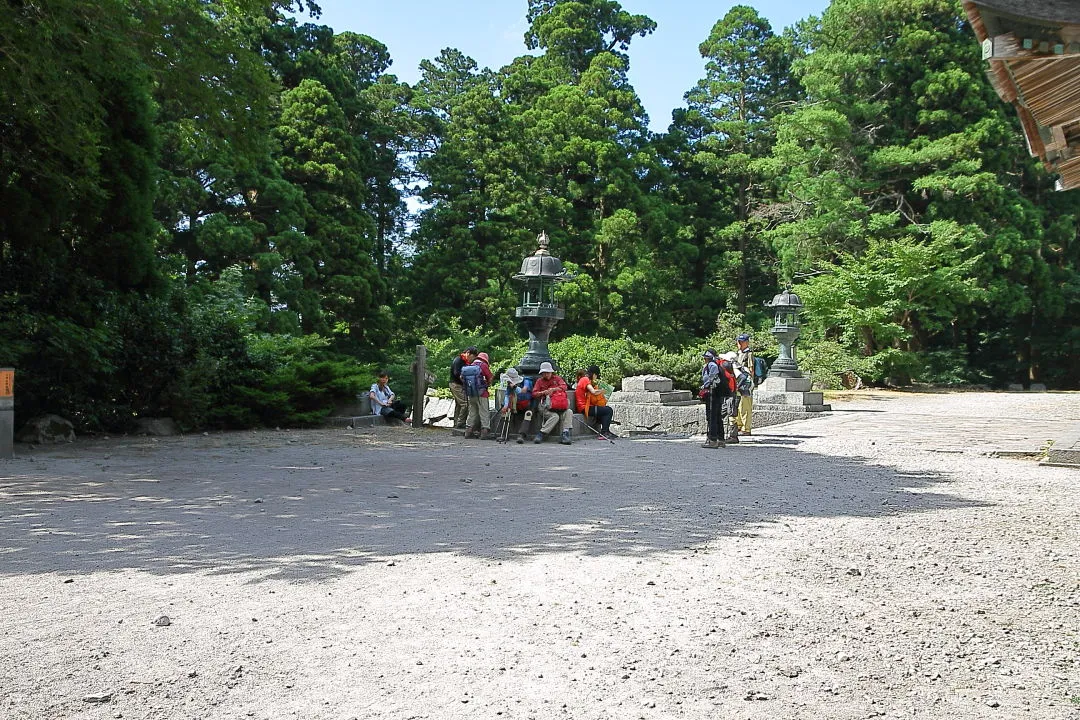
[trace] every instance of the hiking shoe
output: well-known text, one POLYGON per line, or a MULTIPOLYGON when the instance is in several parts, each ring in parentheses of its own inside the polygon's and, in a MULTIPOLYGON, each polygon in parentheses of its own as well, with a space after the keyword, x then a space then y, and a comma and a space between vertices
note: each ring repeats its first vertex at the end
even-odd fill
POLYGON ((726 442, 731 443, 739 443, 739 436, 734 434, 729 436, 726 440, 726 442))
POLYGON ((572 440, 571 440, 569 431, 566 431, 561 434, 559 443, 565 445, 572 445, 572 440))
POLYGON ((595 436, 597 440, 606 440, 608 439, 605 435, 601 434, 598 434, 595 436))
POLYGON ((541 433, 537 433, 533 440, 534 444, 538 444, 542 443, 544 439, 542 431, 541 433))
POLYGON ((700 446, 703 448, 710 449, 714 449, 719 447, 718 441, 714 440, 708 440, 700 446))
POLYGON ((527 437, 523 434, 519 436, 518 437, 516 441, 517 444, 523 444, 525 441, 525 437, 527 437))
POLYGON ((482 428, 479 438, 482 440, 489 440, 494 438, 489 428, 482 428))

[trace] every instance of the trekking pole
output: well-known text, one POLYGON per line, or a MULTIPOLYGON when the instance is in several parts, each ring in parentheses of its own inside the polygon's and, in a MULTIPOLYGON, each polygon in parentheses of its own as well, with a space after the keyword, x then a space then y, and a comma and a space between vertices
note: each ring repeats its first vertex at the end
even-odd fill
POLYGON ((509 410, 506 416, 505 415, 502 431, 502 436, 500 442, 506 443, 508 439, 514 413, 509 410))
POLYGON ((590 425, 582 419, 578 419, 576 415, 574 415, 574 419, 580 424, 587 428, 599 437, 605 439, 610 443, 614 445, 615 444, 613 440, 604 436, 597 430, 590 425))

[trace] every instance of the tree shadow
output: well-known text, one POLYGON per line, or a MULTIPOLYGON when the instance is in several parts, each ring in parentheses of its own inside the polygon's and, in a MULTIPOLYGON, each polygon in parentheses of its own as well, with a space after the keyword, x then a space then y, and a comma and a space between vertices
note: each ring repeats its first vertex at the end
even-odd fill
POLYGON ((934 474, 906 473, 854 459, 822 456, 772 442, 708 451, 691 442, 578 442, 570 447, 447 441, 429 435, 401 434, 401 441, 349 446, 345 444, 288 444, 269 447, 209 447, 189 438, 133 451, 98 444, 0 464, 0 533, 5 575, 133 570, 155 573, 251 573, 253 582, 273 578, 307 582, 330 579, 369 562, 388 562, 407 554, 450 553, 505 560, 551 553, 639 556, 707 545, 716 537, 736 535, 752 537, 791 518, 863 517, 872 518, 986 504, 943 491, 950 478, 934 474))

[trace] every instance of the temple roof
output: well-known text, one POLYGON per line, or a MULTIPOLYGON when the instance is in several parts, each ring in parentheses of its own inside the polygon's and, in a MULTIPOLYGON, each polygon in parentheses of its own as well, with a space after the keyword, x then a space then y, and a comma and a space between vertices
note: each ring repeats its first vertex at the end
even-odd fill
POLYGON ((973 29, 983 48, 983 57, 988 63, 988 74, 998 95, 1016 108, 1022 124, 1030 153, 1041 159, 1049 170, 1060 174, 1059 189, 1080 188, 1080 4, 1074 0, 964 0, 963 5, 973 29))

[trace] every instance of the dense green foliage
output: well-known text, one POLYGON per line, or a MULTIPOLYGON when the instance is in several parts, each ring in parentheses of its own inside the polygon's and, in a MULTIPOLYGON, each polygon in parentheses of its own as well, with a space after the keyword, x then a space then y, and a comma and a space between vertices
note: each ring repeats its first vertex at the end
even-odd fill
POLYGON ((635 39, 655 31, 655 22, 610 0, 528 0, 524 46, 534 52, 492 71, 452 47, 421 64, 422 80, 410 86, 388 73, 392 57, 376 38, 319 25, 317 5, 290 0, 47 1, 9 4, 0 21, 0 363, 17 368, 17 414, 59 411, 86 428, 129 428, 138 416, 171 415, 187 428, 312 424, 367 385, 376 366, 389 368, 399 395, 407 396, 412 348, 423 341, 437 377, 463 345, 484 345, 498 370, 522 357, 523 333, 512 319, 519 292, 511 278, 543 229, 575 278, 560 289, 569 312, 553 337, 552 354, 566 371, 597 362, 610 382, 642 371, 663 373, 690 387, 705 345, 729 348, 735 332, 751 331, 764 355, 774 354, 762 301, 791 284, 806 303, 802 361, 826 385, 850 367, 872 382, 1002 383, 1040 381, 1060 388, 1080 388, 1080 192, 1053 193, 1051 177, 1027 155, 1015 115, 992 91, 958 0, 835 0, 824 14, 778 33, 750 7, 736 6, 720 18, 702 18, 704 72, 664 133, 654 133, 628 77, 635 39), (309 11, 315 23, 289 17, 309 11))

